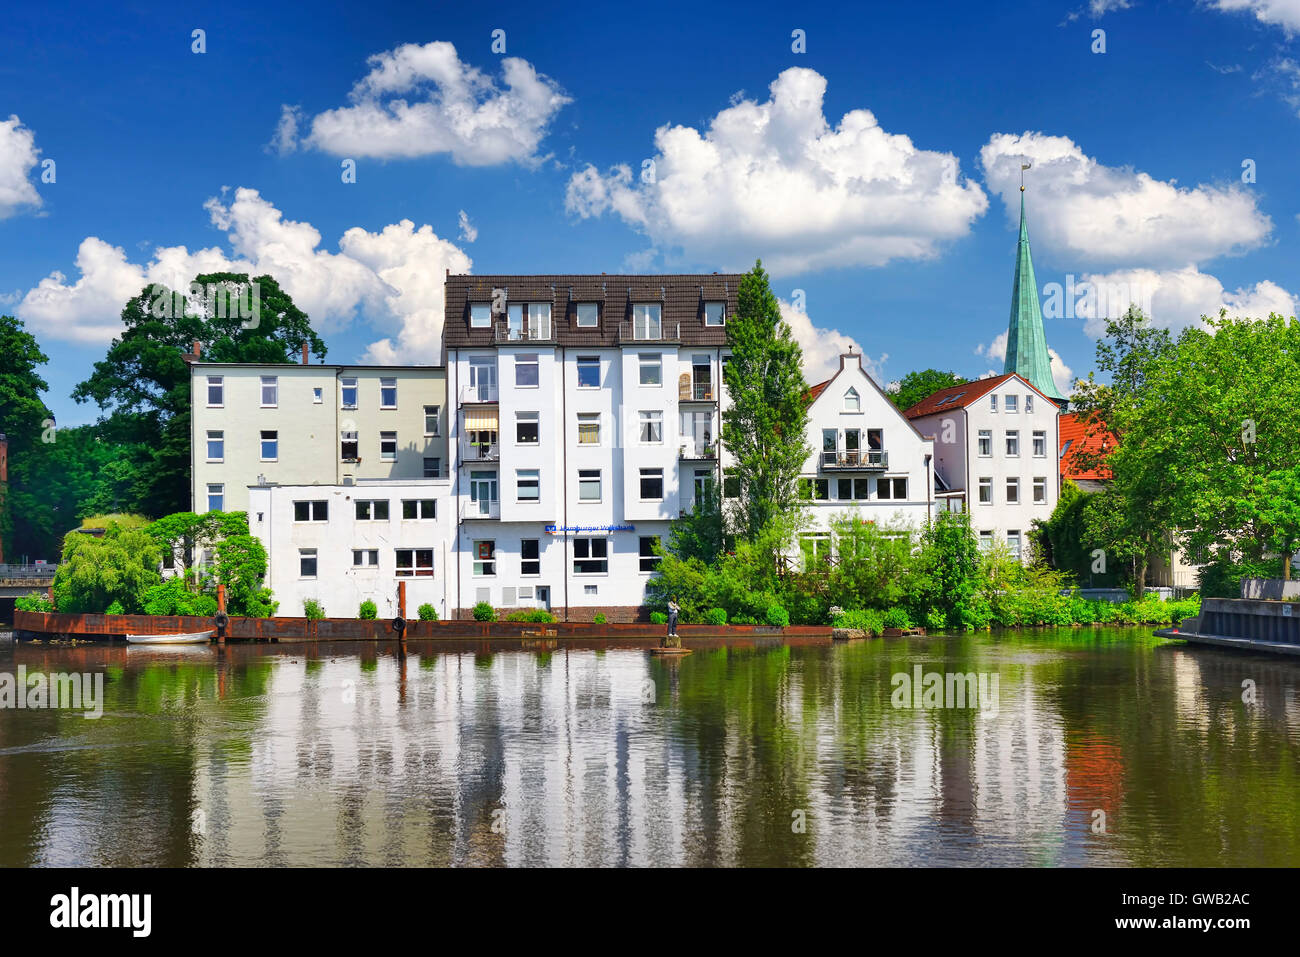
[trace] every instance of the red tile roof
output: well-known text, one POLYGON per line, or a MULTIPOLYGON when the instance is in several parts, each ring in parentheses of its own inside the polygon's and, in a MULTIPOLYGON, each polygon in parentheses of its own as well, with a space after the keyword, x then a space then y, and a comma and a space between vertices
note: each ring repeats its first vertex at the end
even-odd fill
POLYGON ((833 380, 829 379, 810 387, 807 396, 809 404, 817 400, 833 380))
POLYGON ((1087 469, 1078 465, 1076 455, 1081 450, 1096 453, 1115 446, 1117 441, 1113 434, 1100 425, 1090 425, 1076 413, 1066 413, 1059 416, 1060 464, 1061 478, 1073 480, 1103 480, 1112 478, 1112 472, 1104 465, 1097 468, 1087 469))
POLYGON ((904 414, 910 419, 922 417, 941 411, 967 407, 1012 378, 1016 378, 1048 402, 1055 401, 1022 377, 1013 372, 978 380, 961 385, 949 387, 936 392, 910 407, 904 414))

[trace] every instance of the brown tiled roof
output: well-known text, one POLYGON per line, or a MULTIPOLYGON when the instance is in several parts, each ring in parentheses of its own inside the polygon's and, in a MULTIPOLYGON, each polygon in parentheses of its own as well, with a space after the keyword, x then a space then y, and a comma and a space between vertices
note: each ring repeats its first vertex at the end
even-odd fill
POLYGON ((937 412, 966 407, 995 389, 1011 378, 1016 377, 1046 401, 1053 402, 1052 398, 1046 395, 1022 377, 1018 377, 1014 372, 1005 374, 946 388, 933 393, 906 410, 905 415, 910 419, 920 418, 937 412))
POLYGON ((832 380, 831 378, 810 387, 807 396, 809 404, 817 400, 830 384, 832 380))
MULTIPOLYGON (((489 346, 495 341, 494 329, 471 329, 469 325, 469 303, 492 301, 493 289, 505 289, 507 302, 547 302, 551 303, 553 337, 556 345, 616 346, 619 342, 619 327, 630 327, 632 303, 661 302, 664 340, 673 340, 678 334, 685 345, 718 346, 726 345, 726 327, 705 327, 702 307, 706 301, 726 301, 727 316, 735 314, 740 274, 627 275, 558 274, 554 275, 448 275, 445 285, 444 348, 448 349, 489 346), (576 303, 595 302, 600 306, 599 327, 592 329, 576 327, 576 303)), ((504 326, 505 316, 494 316, 494 323, 504 326)))
POLYGON ((1110 469, 1106 465, 1086 470, 1077 463, 1076 454, 1085 450, 1089 453, 1099 453, 1108 448, 1114 448, 1117 443, 1115 436, 1101 425, 1091 425, 1074 412, 1060 415, 1059 422, 1059 432, 1061 463, 1060 468, 1062 478, 1073 480, 1105 480, 1113 477, 1110 469))

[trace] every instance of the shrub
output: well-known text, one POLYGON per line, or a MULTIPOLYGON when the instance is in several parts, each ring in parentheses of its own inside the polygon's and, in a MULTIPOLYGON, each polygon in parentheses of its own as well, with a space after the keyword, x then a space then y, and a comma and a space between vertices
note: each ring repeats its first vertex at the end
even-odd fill
POLYGON ((942 631, 947 625, 947 615, 942 611, 938 609, 930 609, 926 614, 925 619, 927 631, 942 631))
POLYGON ((516 622, 520 623, 529 621, 529 610, 520 609, 515 611, 502 613, 502 620, 508 622, 516 622))
POLYGON ((656 624, 666 624, 668 619, 666 613, 655 611, 650 613, 650 622, 656 624))
POLYGON ((764 615, 765 622, 769 625, 779 627, 785 627, 789 625, 790 619, 788 611, 778 603, 773 603, 767 606, 764 615))
POLYGON ((54 605, 46 594, 39 592, 33 592, 15 599, 15 610, 34 612, 54 612, 54 605))
POLYGON ((907 630, 912 627, 912 622, 906 610, 901 607, 895 606, 884 613, 883 620, 883 626, 886 628, 907 630))
POLYGON ((306 599, 304 602, 304 616, 310 620, 317 620, 325 618, 325 611, 322 605, 316 599, 306 599))
POLYGON ((704 614, 703 619, 705 624, 714 625, 726 625, 728 618, 725 608, 715 607, 707 610, 704 614))
POLYGON ((834 618, 833 623, 834 627, 839 628, 863 630, 872 635, 879 636, 883 630, 883 616, 879 611, 871 609, 853 610, 843 612, 834 618))
POLYGON ((474 620, 482 622, 491 621, 495 620, 496 616, 495 610, 491 604, 487 602, 479 602, 473 608, 473 616, 474 620))
POLYGON ((419 620, 424 621, 438 621, 438 616, 436 610, 432 604, 428 603, 423 603, 418 607, 417 612, 419 620))
POLYGON ((215 597, 206 593, 195 593, 188 590, 180 578, 173 577, 146 590, 143 596, 143 613, 151 615, 179 615, 209 617, 216 614, 217 604, 215 597))
POLYGON ((550 611, 543 609, 533 609, 527 613, 526 621, 533 623, 556 623, 556 618, 550 611))
POLYGON ((593 623, 598 624, 607 624, 607 616, 602 612, 595 615, 593 619, 593 623))
POLYGON ((358 618, 362 620, 375 620, 377 617, 377 607, 374 601, 367 599, 360 603, 358 614, 358 618))
POLYGON ((119 615, 124 614, 124 610, 120 601, 114 600, 105 610, 105 614, 114 615, 119 615))
POLYGON ((750 625, 754 625, 758 624, 757 619, 750 615, 740 615, 731 619, 731 624, 750 625))

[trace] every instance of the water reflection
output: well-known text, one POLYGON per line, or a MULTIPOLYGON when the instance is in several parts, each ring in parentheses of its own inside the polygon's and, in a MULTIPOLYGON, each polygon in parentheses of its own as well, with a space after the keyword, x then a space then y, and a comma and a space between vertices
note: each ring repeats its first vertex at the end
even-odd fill
POLYGON ((239 646, 221 650, 27 646, 0 648, 0 671, 106 671, 106 714, 97 722, 59 711, 0 710, 0 863, 159 865, 817 865, 1300 864, 1300 821, 1295 813, 1300 751, 1300 663, 1162 643, 1139 630, 1073 630, 1025 635, 701 648, 685 659, 664 660, 624 647, 529 650, 511 646, 410 644, 404 656, 390 646, 239 646), (894 708, 891 678, 919 666, 925 671, 997 674, 998 708, 894 708))

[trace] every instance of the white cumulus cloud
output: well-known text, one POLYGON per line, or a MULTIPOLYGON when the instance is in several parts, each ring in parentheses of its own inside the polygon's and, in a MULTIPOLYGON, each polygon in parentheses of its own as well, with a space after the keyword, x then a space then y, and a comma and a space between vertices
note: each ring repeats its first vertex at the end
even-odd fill
POLYGON ((1289 35, 1300 32, 1300 0, 1209 0, 1210 5, 1221 11, 1231 13, 1249 13, 1262 23, 1279 26, 1289 35))
POLYGON ((8 119, 0 122, 0 220, 12 216, 24 207, 40 208, 42 200, 28 175, 37 163, 39 151, 36 147, 34 132, 23 126, 18 116, 12 114, 8 119))
POLYGON ((470 243, 476 241, 478 234, 478 229, 474 226, 465 210, 460 210, 458 216, 459 238, 470 243))
POLYGON ((954 155, 918 148, 908 136, 884 131, 869 109, 852 109, 833 127, 822 112, 827 80, 812 69, 790 67, 777 77, 765 102, 737 97, 711 120, 706 130, 665 124, 654 133, 655 154, 648 163, 617 166, 603 173, 590 165, 571 175, 566 192, 566 210, 582 219, 610 212, 645 233, 666 259, 678 255, 728 268, 748 267, 759 255, 774 272, 790 273, 830 267, 883 265, 893 260, 922 259, 936 255, 942 242, 963 237, 988 205, 980 185, 962 179, 954 155))
POLYGON ((883 354, 876 360, 866 354, 858 340, 836 329, 826 329, 816 326, 807 313, 782 299, 777 299, 782 317, 790 327, 793 336, 802 349, 805 380, 811 385, 830 379, 839 370, 839 357, 851 351, 862 355, 862 368, 880 385, 883 381, 883 369, 889 355, 883 354))
POLYGON ((1075 259, 1095 267, 1139 264, 1159 268, 1194 263, 1259 247, 1267 240, 1273 221, 1259 209, 1254 195, 1238 184, 1223 186, 1203 185, 1187 188, 1126 167, 1107 167, 1088 155, 1068 137, 1028 132, 1021 134, 996 133, 981 150, 980 159, 988 186, 1002 197, 1009 216, 1018 221, 1021 163, 1032 162, 1032 169, 1025 177, 1031 237, 1035 245, 1052 250, 1056 259, 1075 259))
POLYGON ((307 118, 297 107, 284 107, 273 143, 281 152, 292 152, 299 144, 343 157, 407 158, 447 153, 458 165, 483 166, 514 162, 532 165, 542 160, 537 151, 553 117, 571 99, 550 79, 519 57, 502 58, 500 81, 459 59, 453 43, 440 41, 423 44, 406 44, 368 58, 369 73, 352 87, 348 104, 307 118))
MULTIPOLYGON (((1137 269, 1118 270, 1104 274, 1088 274, 1084 278, 1098 287, 1123 288, 1139 292, 1147 304, 1143 306, 1155 325, 1176 330, 1199 323, 1201 315, 1216 316, 1226 307, 1230 316, 1261 319, 1274 312, 1290 317, 1296 314, 1297 298, 1272 281, 1265 280, 1234 290, 1226 290, 1220 280, 1190 265, 1179 269, 1167 270, 1137 269)), ((1098 338, 1104 333, 1106 313, 1117 315, 1122 311, 1117 301, 1099 315, 1083 315, 1085 332, 1098 338)))
MULTIPOLYGON (((1059 390, 1062 382, 1071 387, 1074 380, 1072 369, 1066 364, 1057 351, 1049 346, 1048 349, 1051 372, 1059 394, 1064 395, 1068 393, 1059 390)), ((1010 333, 1003 331, 988 345, 978 344, 974 350, 976 355, 1000 362, 1005 362, 1007 344, 1010 333)), ((988 370, 981 378, 985 378, 1002 374, 1001 371, 988 370)))
POLYGON ((360 313, 389 335, 372 346, 369 354, 408 364, 438 362, 440 355, 445 271, 469 272, 472 261, 452 243, 436 236, 431 227, 404 220, 373 233, 356 226, 342 234, 338 254, 321 248, 322 236, 310 223, 289 220, 254 189, 239 188, 230 202, 213 198, 204 203, 213 225, 224 234, 231 253, 215 246, 191 251, 186 246, 154 247, 148 262, 130 262, 125 251, 91 235, 81 242, 76 259, 77 280, 57 270, 27 292, 17 310, 44 337, 81 342, 105 343, 121 331, 120 312, 126 301, 154 282, 181 289, 200 273, 230 271, 272 275, 306 313, 319 331, 339 330, 354 322, 360 313))

